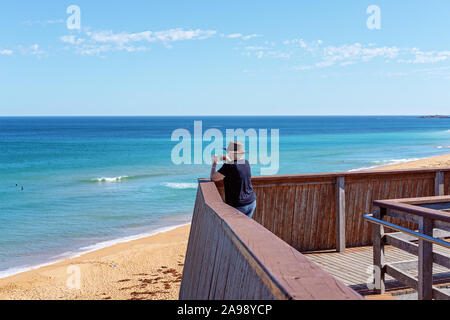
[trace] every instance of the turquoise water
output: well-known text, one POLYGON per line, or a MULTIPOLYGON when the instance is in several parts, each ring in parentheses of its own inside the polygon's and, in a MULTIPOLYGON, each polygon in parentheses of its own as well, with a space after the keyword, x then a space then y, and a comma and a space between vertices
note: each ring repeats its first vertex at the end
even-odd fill
MULTIPOLYGON (((185 128, 193 132, 194 120, 202 120, 204 129, 215 128, 224 132, 228 128, 280 129, 280 174, 340 171, 371 167, 448 153, 450 149, 450 119, 419 119, 415 117, 43 117, 18 118, 0 118, 0 278, 26 268, 136 237, 190 221, 196 193, 196 178, 209 176, 209 165, 174 165, 171 160, 171 150, 178 142, 171 142, 171 133, 178 128, 185 128)), ((259 165, 253 167, 254 176, 259 174, 259 165)))

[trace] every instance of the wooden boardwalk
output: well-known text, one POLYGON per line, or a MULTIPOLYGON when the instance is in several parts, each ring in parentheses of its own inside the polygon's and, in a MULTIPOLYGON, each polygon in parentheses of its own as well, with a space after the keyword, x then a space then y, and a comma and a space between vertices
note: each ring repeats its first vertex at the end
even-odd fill
MULTIPOLYGON (((368 247, 349 248, 344 252, 337 252, 334 250, 329 250, 306 252, 302 252, 306 257, 317 264, 323 269, 348 286, 363 295, 371 295, 372 291, 367 286, 372 273, 372 267, 373 253, 372 246, 368 247)), ((390 246, 386 246, 385 251, 385 259, 386 263, 417 260, 417 257, 397 248, 390 246)), ((433 270, 436 285, 446 285, 450 284, 450 269, 434 264, 433 270)), ((408 290, 409 288, 396 281, 391 277, 386 275, 386 286, 387 292, 394 293, 392 292, 408 290)), ((432 250, 450 256, 450 250, 439 246, 434 246, 432 250)), ((417 278, 418 273, 417 268, 410 270, 406 271, 417 278)))

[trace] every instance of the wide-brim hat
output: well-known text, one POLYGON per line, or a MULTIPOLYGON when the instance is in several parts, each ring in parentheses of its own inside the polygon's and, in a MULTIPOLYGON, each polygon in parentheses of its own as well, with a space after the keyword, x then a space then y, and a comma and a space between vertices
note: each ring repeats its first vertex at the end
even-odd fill
POLYGON ((245 150, 244 151, 244 147, 242 143, 233 141, 231 142, 230 142, 227 148, 223 148, 228 152, 226 153, 242 154, 249 152, 245 150))

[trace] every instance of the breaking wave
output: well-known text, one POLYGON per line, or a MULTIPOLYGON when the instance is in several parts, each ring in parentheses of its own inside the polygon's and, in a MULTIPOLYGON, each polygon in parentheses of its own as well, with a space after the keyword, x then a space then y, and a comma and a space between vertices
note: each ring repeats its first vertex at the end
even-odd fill
POLYGON ((171 183, 167 182, 163 184, 165 186, 174 189, 196 189, 197 187, 197 183, 171 183))
POLYGON ((121 176, 117 177, 113 177, 111 178, 107 177, 103 177, 99 178, 91 179, 92 182, 111 183, 115 182, 119 182, 128 178, 130 178, 127 176, 121 176))
POLYGON ((83 179, 84 182, 97 183, 114 183, 121 182, 127 180, 137 179, 146 178, 157 177, 161 176, 165 176, 168 174, 160 173, 156 173, 154 174, 150 174, 134 175, 130 176, 124 175, 125 176, 107 177, 100 177, 84 180, 83 179))

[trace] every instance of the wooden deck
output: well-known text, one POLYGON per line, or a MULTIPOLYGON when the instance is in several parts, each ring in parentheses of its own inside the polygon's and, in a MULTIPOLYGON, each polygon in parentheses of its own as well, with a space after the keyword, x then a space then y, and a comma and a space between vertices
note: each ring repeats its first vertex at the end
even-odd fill
MULTIPOLYGON (((367 285, 370 281, 369 279, 372 273, 373 257, 373 251, 372 246, 368 247, 349 248, 344 252, 338 252, 335 250, 327 250, 307 252, 302 252, 306 257, 317 264, 323 269, 348 286, 364 296, 369 296, 373 294, 367 285)), ((386 263, 401 262, 406 261, 417 260, 417 257, 397 248, 390 246, 386 246, 385 251, 385 259, 386 263)), ((434 264, 433 268, 434 278, 434 284, 440 286, 445 286, 450 285, 450 269, 434 264)), ((386 276, 386 290, 389 294, 410 291, 411 289, 403 285, 389 276, 386 276)), ((432 250, 450 256, 450 249, 435 245, 432 250)), ((406 271, 417 278, 418 273, 417 268, 406 271)))

